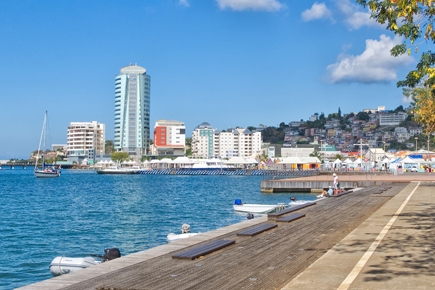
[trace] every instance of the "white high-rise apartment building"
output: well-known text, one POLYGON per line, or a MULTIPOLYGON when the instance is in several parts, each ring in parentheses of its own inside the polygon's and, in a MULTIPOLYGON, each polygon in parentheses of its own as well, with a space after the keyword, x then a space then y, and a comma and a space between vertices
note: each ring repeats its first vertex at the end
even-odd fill
POLYGON ((207 158, 217 157, 222 158, 241 157, 246 158, 256 156, 261 154, 261 145, 262 141, 261 132, 253 132, 248 129, 230 129, 226 131, 220 132, 216 129, 213 129, 209 123, 203 123, 194 129, 192 136, 192 154, 194 157, 207 158))
POLYGON ((92 122, 71 122, 68 127, 67 140, 67 156, 73 156, 94 159, 96 155, 101 155, 105 153, 105 125, 97 122, 96 120, 92 122))
POLYGON ((138 159, 142 155, 146 154, 150 141, 150 76, 146 74, 146 69, 136 65, 130 65, 122 68, 115 79, 115 102, 114 125, 114 147, 115 151, 121 151, 129 153, 129 155, 137 155, 138 159))

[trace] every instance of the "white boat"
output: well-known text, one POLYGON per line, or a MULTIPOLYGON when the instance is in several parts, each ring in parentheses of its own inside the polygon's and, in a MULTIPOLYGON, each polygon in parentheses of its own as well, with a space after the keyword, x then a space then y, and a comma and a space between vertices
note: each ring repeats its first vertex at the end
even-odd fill
POLYGON ((45 159, 43 155, 39 155, 41 154, 41 144, 45 148, 46 135, 47 121, 47 117, 48 111, 46 111, 44 117, 44 118, 41 135, 35 162, 34 173, 35 177, 40 178, 53 178, 60 177, 60 165, 58 169, 56 166, 52 165, 47 166, 45 163, 45 159), (41 156, 41 160, 41 167, 38 167, 38 161, 40 157, 41 156))
POLYGON ((121 254, 118 248, 110 248, 104 250, 104 255, 97 255, 93 254, 89 257, 83 257, 77 258, 65 257, 59 256, 54 258, 50 264, 49 268, 52 275, 57 276, 74 272, 95 265, 121 257, 121 254), (93 258, 96 257, 97 259, 93 258))
POLYGON ((61 257, 60 256, 53 259, 49 267, 50 271, 53 276, 57 276, 74 272, 95 265, 102 263, 92 257, 77 258, 61 257))
POLYGON ((214 158, 212 159, 206 159, 200 160, 196 163, 192 164, 191 166, 185 167, 184 166, 185 169, 200 170, 226 170, 231 167, 226 164, 224 164, 221 160, 214 158))
POLYGON ((139 174, 141 169, 137 166, 126 167, 110 166, 106 168, 98 169, 97 172, 99 174, 139 174))
POLYGON ((188 238, 200 234, 198 233, 185 233, 181 234, 169 233, 167 236, 167 240, 168 242, 172 242, 178 240, 188 238))
POLYGON ((169 233, 167 236, 167 240, 168 242, 172 242, 178 240, 188 238, 196 235, 200 233, 191 233, 190 230, 190 225, 188 224, 183 224, 181 228, 181 234, 169 233))
POLYGON ((256 213, 268 213, 273 211, 276 210, 277 205, 256 204, 244 204, 238 205, 234 204, 233 206, 234 210, 239 211, 237 212, 256 213))

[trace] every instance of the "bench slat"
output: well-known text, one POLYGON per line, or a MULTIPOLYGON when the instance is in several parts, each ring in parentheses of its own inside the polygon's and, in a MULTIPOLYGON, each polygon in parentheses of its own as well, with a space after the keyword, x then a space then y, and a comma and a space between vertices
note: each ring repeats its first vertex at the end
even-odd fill
POLYGON ((311 206, 316 204, 316 202, 310 202, 288 208, 284 210, 273 213, 268 214, 268 217, 271 218, 276 218, 282 215, 298 210, 306 207, 311 206))
POLYGON ((296 213, 292 214, 288 216, 277 219, 277 222, 290 222, 303 217, 306 215, 304 214, 299 213, 296 213))
POLYGON ((277 227, 277 225, 275 224, 265 223, 267 224, 262 224, 252 228, 237 233, 237 236, 253 236, 259 234, 263 232, 271 229, 277 227))
POLYGON ((192 260, 201 256, 208 254, 212 252, 223 248, 227 246, 235 243, 235 240, 217 240, 206 244, 202 245, 180 253, 173 255, 172 258, 179 259, 190 259, 192 260))

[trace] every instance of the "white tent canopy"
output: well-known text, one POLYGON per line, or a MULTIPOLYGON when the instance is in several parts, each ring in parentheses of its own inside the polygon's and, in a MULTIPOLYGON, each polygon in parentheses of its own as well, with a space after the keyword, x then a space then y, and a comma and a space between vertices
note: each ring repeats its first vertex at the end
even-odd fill
POLYGON ((245 164, 247 163, 245 159, 241 157, 233 157, 231 158, 227 161, 224 163, 231 164, 245 164))
POLYGON ((174 161, 173 159, 172 163, 177 164, 191 164, 195 163, 195 161, 190 159, 187 157, 181 156, 183 157, 179 156, 181 157, 177 157, 174 161))
POLYGON ((298 157, 288 157, 284 158, 281 162, 280 160, 280 164, 301 164, 303 163, 301 159, 298 157))
POLYGON ((321 163, 320 159, 319 159, 316 157, 299 157, 299 159, 300 159, 302 163, 307 164, 316 164, 321 163))
POLYGON ((336 163, 341 163, 343 162, 339 159, 337 159, 332 163, 338 164, 336 163))
POLYGON ((354 162, 350 159, 348 157, 344 162, 344 163, 349 164, 354 162))

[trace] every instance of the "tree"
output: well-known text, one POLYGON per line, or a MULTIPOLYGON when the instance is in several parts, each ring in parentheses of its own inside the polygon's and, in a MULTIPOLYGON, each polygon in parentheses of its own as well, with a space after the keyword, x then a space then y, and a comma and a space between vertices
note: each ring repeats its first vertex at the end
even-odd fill
POLYGON ((342 115, 341 114, 341 110, 339 106, 338 111, 338 118, 341 119, 342 115))
POLYGON ((111 158, 112 160, 117 162, 120 163, 130 158, 129 157, 129 156, 127 152, 114 152, 111 154, 111 158))
MULTIPOLYGON (((360 4, 364 6, 368 6, 371 11, 371 17, 375 19, 379 23, 387 25, 387 29, 392 31, 397 35, 405 37, 405 42, 392 48, 390 53, 394 56, 406 54, 411 55, 411 48, 418 52, 418 40, 422 39, 421 43, 430 46, 430 44, 435 42, 435 9, 433 0, 356 0, 360 4)), ((397 86, 410 89, 419 88, 426 90, 431 94, 427 95, 421 91, 415 93, 415 103, 416 109, 415 113, 420 116, 419 120, 425 125, 426 131, 435 126, 435 120, 432 118, 426 118, 435 114, 435 54, 430 50, 422 53, 420 60, 415 69, 410 71, 407 75, 405 80, 397 82, 397 86)), ((405 95, 410 92, 403 91, 405 95)))
POLYGON ((114 150, 114 144, 113 140, 106 140, 105 143, 105 150, 106 154, 109 154, 113 152, 114 150))
POLYGON ((369 121, 370 118, 368 113, 364 112, 360 112, 357 114, 358 120, 366 121, 369 121))
POLYGON ((420 86, 410 89, 404 89, 404 93, 407 97, 412 99, 415 103, 414 110, 414 118, 417 122, 422 123, 426 134, 429 134, 435 130, 435 116, 434 112, 435 104, 435 100, 433 95, 431 91, 426 87, 422 86, 420 86))

